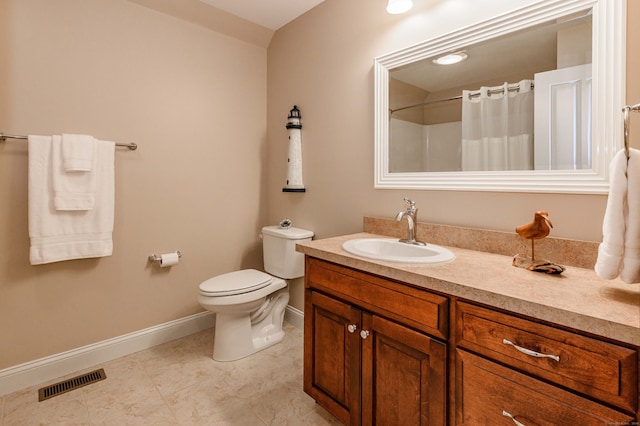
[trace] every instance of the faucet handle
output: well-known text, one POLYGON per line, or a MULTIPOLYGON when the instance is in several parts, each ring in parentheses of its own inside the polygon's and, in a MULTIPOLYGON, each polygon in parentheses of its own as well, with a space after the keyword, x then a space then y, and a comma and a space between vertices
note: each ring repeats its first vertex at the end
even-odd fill
POLYGON ((407 197, 404 197, 404 201, 408 204, 409 204, 409 209, 413 211, 414 210, 416 210, 415 203, 415 202, 407 197))

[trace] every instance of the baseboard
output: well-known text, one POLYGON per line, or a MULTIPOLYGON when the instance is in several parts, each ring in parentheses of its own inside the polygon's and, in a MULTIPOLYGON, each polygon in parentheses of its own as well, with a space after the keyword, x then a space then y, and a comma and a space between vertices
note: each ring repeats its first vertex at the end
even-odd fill
POLYGON ((9 393, 48 381, 136 352, 210 328, 214 325, 214 316, 208 312, 204 312, 183 318, 79 348, 15 366, 0 370, 0 396, 9 393))
POLYGON ((288 305, 285 310, 285 315, 284 319, 298 329, 303 330, 304 328, 304 312, 290 305, 288 305))

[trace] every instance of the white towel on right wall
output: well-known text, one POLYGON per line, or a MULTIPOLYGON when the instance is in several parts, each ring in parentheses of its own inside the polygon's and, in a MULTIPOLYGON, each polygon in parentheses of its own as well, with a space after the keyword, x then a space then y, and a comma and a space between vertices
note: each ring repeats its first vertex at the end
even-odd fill
POLYGON ((640 283, 640 150, 630 149, 628 162, 624 151, 618 152, 613 158, 610 168, 610 189, 603 224, 603 240, 599 247, 595 271, 598 276, 607 279, 614 279, 619 276, 622 281, 629 284, 640 283))

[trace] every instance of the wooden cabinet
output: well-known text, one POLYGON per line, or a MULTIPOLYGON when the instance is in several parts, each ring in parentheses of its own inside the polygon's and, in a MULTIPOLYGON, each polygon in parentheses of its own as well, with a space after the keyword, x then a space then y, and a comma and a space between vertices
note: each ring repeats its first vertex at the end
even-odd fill
POLYGON ((548 323, 425 290, 307 256, 305 282, 305 340, 304 390, 346 425, 554 425, 637 425, 639 413, 639 348, 598 338, 548 323))
MULTIPOLYGON (((379 315, 386 310, 371 307, 390 303, 391 299, 372 300, 365 294, 361 302, 349 282, 377 286, 377 292, 398 292, 397 283, 387 282, 336 266, 309 259, 307 265, 305 304, 305 345, 304 390, 346 425, 446 425, 446 367, 447 351, 446 344, 410 327, 406 324, 379 315), (322 286, 328 277, 345 287, 333 292, 322 286), (326 290, 321 292, 315 285, 326 290)), ((446 298, 438 297, 422 301, 437 317, 446 306, 446 298)), ((428 320, 429 328, 445 325, 440 319, 428 320)))

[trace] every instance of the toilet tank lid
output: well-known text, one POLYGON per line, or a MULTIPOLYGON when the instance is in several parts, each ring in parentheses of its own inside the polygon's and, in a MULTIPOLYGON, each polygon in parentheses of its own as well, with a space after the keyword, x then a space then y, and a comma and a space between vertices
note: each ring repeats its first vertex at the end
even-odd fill
POLYGON ((266 286, 271 282, 272 276, 260 271, 253 269, 247 269, 228 273, 211 278, 201 283, 199 286, 201 293, 213 296, 223 296, 249 292, 257 290, 266 286))
POLYGON ((267 226, 262 228, 262 233, 268 235, 286 239, 295 240, 310 238, 314 235, 313 231, 293 227, 287 228, 281 228, 276 225, 271 226, 267 226))

